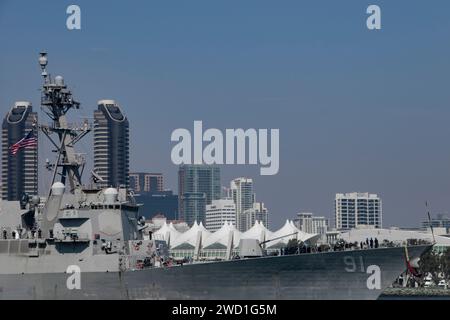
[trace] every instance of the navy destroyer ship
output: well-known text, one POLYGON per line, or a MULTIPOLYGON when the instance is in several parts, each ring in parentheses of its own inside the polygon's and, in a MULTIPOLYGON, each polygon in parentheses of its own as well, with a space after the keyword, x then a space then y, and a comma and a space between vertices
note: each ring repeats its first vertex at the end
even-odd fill
POLYGON ((406 268, 406 262, 420 257, 431 245, 308 253, 282 256, 265 256, 261 244, 252 239, 242 240, 239 245, 241 258, 210 262, 193 261, 183 264, 167 264, 171 259, 167 244, 163 240, 143 239, 144 221, 139 215, 139 206, 136 202, 131 191, 124 187, 112 188, 99 188, 101 177, 93 171, 91 184, 82 185, 81 176, 86 160, 75 151, 75 145, 92 129, 87 122, 77 126, 68 125, 67 114, 70 110, 77 110, 80 105, 74 98, 61 76, 53 78, 47 73, 47 55, 44 51, 39 58, 43 79, 41 102, 43 110, 51 119, 51 125, 36 125, 50 140, 57 155, 56 163, 46 165, 53 171, 50 191, 45 196, 27 195, 20 201, 1 201, 0 224, 2 231, 0 242, 0 299, 232 299, 376 299, 406 268))

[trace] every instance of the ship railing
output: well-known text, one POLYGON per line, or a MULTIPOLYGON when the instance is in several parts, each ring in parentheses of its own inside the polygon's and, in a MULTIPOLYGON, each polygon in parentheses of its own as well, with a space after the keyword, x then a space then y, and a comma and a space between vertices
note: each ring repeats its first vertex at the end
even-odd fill
POLYGON ((334 248, 334 245, 331 244, 329 249, 326 251, 341 251, 364 250, 370 250, 380 248, 389 248, 409 246, 429 244, 433 243, 429 241, 424 239, 414 240, 412 242, 410 238, 406 240, 383 241, 378 244, 378 246, 373 245, 372 247, 364 242, 362 247, 358 244, 357 246, 352 243, 351 244, 353 245, 346 247, 340 247, 334 248))
POLYGON ((141 256, 127 255, 121 255, 119 260, 120 266, 121 271, 129 270, 133 271, 137 270, 141 270, 145 268, 146 268, 146 266, 144 262, 146 258, 146 257, 141 256))
POLYGON ((41 125, 41 127, 42 127, 53 130, 64 129, 69 129, 77 131, 91 131, 93 128, 92 124, 89 123, 86 118, 86 120, 82 122, 70 122, 62 126, 58 123, 49 123, 45 125, 41 125))
POLYGON ((65 233, 60 233, 56 234, 54 238, 55 242, 88 242, 91 240, 88 233, 70 232, 63 232, 65 233))
POLYGON ((147 269, 151 268, 166 267, 170 267, 176 263, 171 259, 165 259, 162 257, 156 256, 148 257, 150 256, 132 255, 120 255, 119 262, 120 270, 125 271, 127 270, 132 271, 147 269))

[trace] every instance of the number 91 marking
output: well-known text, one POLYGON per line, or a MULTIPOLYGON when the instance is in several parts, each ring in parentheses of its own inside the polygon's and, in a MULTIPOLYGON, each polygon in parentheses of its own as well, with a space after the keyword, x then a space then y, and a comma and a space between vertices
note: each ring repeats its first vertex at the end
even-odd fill
POLYGON ((369 290, 381 290, 381 271, 379 265, 369 265, 366 270, 364 264, 363 257, 359 255, 358 264, 355 260, 355 257, 351 256, 344 256, 345 271, 349 273, 357 272, 359 267, 359 272, 369 274, 369 277, 367 278, 366 285, 369 290))

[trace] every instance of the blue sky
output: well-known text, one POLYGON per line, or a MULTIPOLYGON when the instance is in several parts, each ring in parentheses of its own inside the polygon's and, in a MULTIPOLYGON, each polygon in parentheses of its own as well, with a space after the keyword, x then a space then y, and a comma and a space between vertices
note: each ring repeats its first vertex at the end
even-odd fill
MULTIPOLYGON (((62 74, 82 104, 82 115, 91 117, 98 99, 114 98, 124 109, 131 123, 131 170, 164 172, 167 188, 176 189, 176 167, 170 161, 170 133, 177 128, 193 129, 193 120, 202 120, 205 128, 280 128, 280 173, 274 176, 259 176, 259 166, 223 166, 222 173, 224 186, 232 178, 243 175, 255 178, 257 199, 265 202, 272 215, 271 220, 275 228, 300 211, 309 211, 332 218, 335 192, 367 191, 380 194, 383 200, 384 225, 415 226, 425 217, 425 200, 434 213, 450 211, 450 129, 448 125, 450 92, 448 88, 450 69, 450 6, 449 1, 365 1, 357 0, 335 1, 205 1, 70 1, 52 0, 42 1, 0 0, 0 110, 4 115, 15 100, 31 100, 36 109, 39 105, 40 72, 37 62, 38 51, 45 49, 49 52, 49 71, 55 75, 62 74), (78 4, 82 11, 82 31, 67 31, 65 24, 68 4, 78 4), (369 31, 366 27, 366 9, 369 4, 378 4, 382 10, 382 31, 369 31)), ((81 151, 90 152, 89 138, 81 151)), ((51 150, 47 145, 42 152, 51 150)))

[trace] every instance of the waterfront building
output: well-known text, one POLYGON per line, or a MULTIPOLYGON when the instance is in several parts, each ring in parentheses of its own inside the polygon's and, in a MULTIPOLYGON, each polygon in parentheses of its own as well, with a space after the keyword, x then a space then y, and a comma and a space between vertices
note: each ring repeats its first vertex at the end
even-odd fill
POLYGON ((171 241, 170 247, 171 251, 171 255, 177 259, 192 258, 197 260, 199 257, 202 244, 211 234, 208 230, 204 227, 202 222, 198 223, 195 220, 190 229, 180 235, 176 238, 171 241))
POLYGON ((37 139, 38 135, 37 122, 37 113, 33 111, 31 103, 24 101, 17 101, 6 115, 3 121, 2 128, 2 184, 1 188, 3 200, 15 201, 19 201, 24 193, 31 195, 38 195, 38 146, 36 142, 20 149, 14 155, 10 147, 31 134, 37 139))
POLYGON ((104 181, 98 183, 102 187, 108 187, 129 186, 129 123, 120 106, 113 100, 100 100, 98 103, 98 108, 94 113, 94 170, 104 181))
POLYGON ((213 200, 210 205, 206 205, 206 221, 205 225, 206 229, 212 232, 219 230, 223 226, 226 221, 235 226, 236 226, 236 207, 234 201, 231 199, 220 199, 218 200, 213 200))
POLYGON ((255 197, 253 189, 253 180, 250 178, 241 177, 235 179, 231 181, 230 186, 231 195, 236 205, 236 217, 237 229, 242 232, 246 231, 250 227, 254 224, 253 222, 249 227, 246 221, 244 215, 245 211, 254 207, 255 197))
POLYGON ((241 227, 240 232, 244 232, 248 230, 258 221, 262 224, 267 228, 269 228, 269 213, 267 209, 264 204, 259 202, 254 202, 252 208, 246 210, 241 214, 240 227, 241 227))
POLYGON ((273 238, 272 234, 274 234, 264 226, 261 222, 257 221, 255 221, 255 223, 251 228, 241 234, 241 239, 255 239, 262 243, 269 239, 273 238))
POLYGON ((220 170, 218 166, 212 165, 206 165, 196 164, 194 165, 180 165, 178 173, 179 200, 179 218, 185 221, 189 226, 193 225, 195 221, 205 223, 206 221, 206 205, 210 204, 214 200, 221 199, 220 170))
POLYGON ((166 238, 170 238, 169 253, 176 260, 190 259, 207 261, 208 260, 227 260, 240 255, 239 244, 241 239, 254 239, 260 242, 267 241, 263 246, 268 254, 280 254, 280 250, 286 247, 290 239, 296 239, 308 245, 315 245, 318 239, 318 235, 308 234, 301 231, 296 228, 291 221, 287 220, 284 226, 275 232, 271 232, 258 221, 245 233, 239 232, 232 223, 226 222, 216 232, 210 232, 200 223, 194 223, 190 229, 178 235, 170 227, 165 227, 163 231, 157 234, 164 234, 166 238))
POLYGON ((176 220, 170 220, 162 214, 159 214, 145 221, 144 238, 145 240, 152 239, 163 240, 167 241, 170 246, 170 239, 175 239, 177 236, 186 231, 190 229, 185 222, 176 220), (169 237, 166 232, 169 231, 171 236, 169 237))
POLYGON ((317 234, 324 235, 328 230, 328 219, 322 216, 315 216, 313 213, 301 212, 297 214, 297 218, 293 220, 295 226, 300 230, 307 233, 317 234))
POLYGON ((238 249, 242 233, 236 229, 235 225, 229 222, 225 222, 219 229, 212 233, 205 239, 200 248, 199 254, 199 258, 203 260, 220 259, 230 259, 235 256, 239 255, 239 249, 238 249))
POLYGON ((170 246, 171 242, 172 241, 176 239, 181 233, 175 228, 173 222, 167 223, 165 220, 162 225, 157 231, 153 232, 151 238, 157 240, 161 240, 166 241, 167 245, 170 246))
POLYGON ((305 233, 297 228, 291 220, 287 220, 283 226, 278 230, 270 234, 269 240, 272 240, 267 243, 267 248, 272 250, 286 247, 290 239, 291 240, 298 240, 303 242, 307 242, 308 245, 315 243, 320 239, 320 235, 316 234, 305 233))
POLYGON ((336 194, 335 201, 335 225, 338 230, 345 230, 355 228, 359 226, 373 226, 376 228, 382 228, 382 202, 380 197, 376 194, 352 192, 354 193, 336 194))

